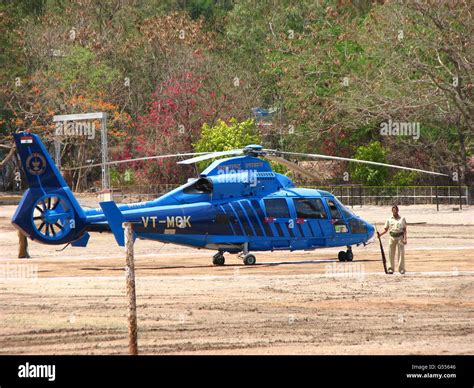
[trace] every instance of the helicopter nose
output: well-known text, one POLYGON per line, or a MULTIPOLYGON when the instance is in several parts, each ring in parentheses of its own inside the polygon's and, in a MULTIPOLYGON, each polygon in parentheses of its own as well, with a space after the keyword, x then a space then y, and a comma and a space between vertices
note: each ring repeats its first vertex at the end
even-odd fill
POLYGON ((368 222, 366 222, 367 228, 368 239, 371 239, 373 236, 375 232, 375 227, 371 224, 368 222))

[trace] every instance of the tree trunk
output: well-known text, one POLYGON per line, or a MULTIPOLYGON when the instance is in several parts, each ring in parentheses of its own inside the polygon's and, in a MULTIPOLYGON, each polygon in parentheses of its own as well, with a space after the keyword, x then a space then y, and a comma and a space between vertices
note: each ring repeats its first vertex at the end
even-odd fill
POLYGON ((14 145, 10 148, 2 145, 1 148, 5 148, 10 150, 9 151, 5 158, 0 162, 0 168, 2 168, 12 159, 14 155, 16 150, 16 146, 14 145))
POLYGON ((468 165, 468 161, 466 147, 466 140, 465 134, 463 128, 458 127, 458 133, 460 145, 460 175, 462 175, 457 178, 462 182, 462 178, 464 181, 464 185, 470 186, 472 182, 471 183, 471 178, 469 172, 468 165))

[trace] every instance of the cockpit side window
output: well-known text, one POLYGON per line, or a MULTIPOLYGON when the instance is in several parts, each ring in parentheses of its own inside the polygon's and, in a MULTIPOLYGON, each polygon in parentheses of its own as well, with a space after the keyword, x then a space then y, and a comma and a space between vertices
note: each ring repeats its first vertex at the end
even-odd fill
POLYGON ((198 180, 183 189, 183 193, 188 194, 211 194, 213 189, 212 181, 206 178, 199 178, 198 180))
POLYGON ((330 210, 331 215, 332 219, 342 219, 341 214, 339 210, 334 201, 330 199, 326 199, 326 202, 330 210))

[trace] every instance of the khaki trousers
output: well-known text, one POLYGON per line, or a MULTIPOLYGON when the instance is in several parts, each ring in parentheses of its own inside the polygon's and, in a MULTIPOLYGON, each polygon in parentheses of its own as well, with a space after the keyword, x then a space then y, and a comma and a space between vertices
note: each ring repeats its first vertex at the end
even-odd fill
POLYGON ((390 236, 389 249, 389 253, 390 267, 394 272, 395 268, 395 252, 398 246, 398 255, 399 271, 405 271, 405 259, 404 244, 402 243, 403 239, 403 235, 399 237, 394 237, 390 236))

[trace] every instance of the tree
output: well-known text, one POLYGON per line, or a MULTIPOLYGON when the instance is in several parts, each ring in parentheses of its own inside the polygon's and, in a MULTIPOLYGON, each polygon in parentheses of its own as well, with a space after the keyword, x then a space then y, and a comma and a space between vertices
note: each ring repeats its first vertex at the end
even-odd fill
MULTIPOLYGON (((388 167, 368 165, 354 162, 350 162, 350 172, 353 180, 358 183, 371 186, 380 186, 385 185, 389 174, 388 167)), ((387 163, 387 150, 385 150, 379 142, 373 142, 366 146, 359 146, 355 154, 355 159, 371 161, 383 163, 387 163)))
MULTIPOLYGON (((473 181, 468 162, 472 156, 473 100, 472 2, 444 2, 438 6, 401 0, 391 2, 360 0, 353 2, 334 0, 317 1, 191 0, 123 0, 119 1, 81 0, 66 2, 62 0, 20 0, 0 3, 0 141, 11 143, 10 133, 20 129, 30 129, 48 138, 55 128, 50 126, 53 114, 105 109, 109 116, 110 145, 113 157, 130 157, 189 151, 199 138, 203 123, 213 127, 219 118, 228 124, 232 116, 239 122, 246 121, 257 106, 274 112, 271 124, 258 128, 265 147, 352 157, 359 146, 378 141, 387 151, 388 162, 452 173, 460 166, 462 179, 468 184, 473 181), (405 136, 381 136, 381 125, 390 121, 420 124, 421 136, 416 139, 405 136)), ((177 173, 170 160, 163 163, 137 164, 129 170, 137 183, 175 182, 185 177, 184 170, 177 173)), ((98 160, 98 149, 79 141, 71 141, 65 148, 63 165, 71 167, 84 162, 84 157, 98 160)), ((99 176, 95 171, 73 173, 74 188, 84 188, 99 176)), ((116 182, 123 182, 124 165, 116 168, 116 182)), ((409 182, 411 177, 399 175, 398 182, 409 182)))
MULTIPOLYGON (((191 72, 183 72, 158 85, 156 92, 152 94, 147 113, 139 117, 135 135, 127 140, 124 153, 119 157, 123 158, 191 152, 192 145, 199 137, 201 127, 204 121, 212 121, 215 116, 217 94, 207 88, 204 78, 191 72)), ((135 175, 141 183, 153 184, 160 183, 178 183, 186 178, 189 172, 184 167, 177 171, 176 160, 170 159, 161 160, 134 164, 131 168, 135 170, 135 175)))
POLYGON ((381 138, 386 146, 397 147, 399 159, 410 160, 417 167, 429 167, 446 172, 454 171, 459 163, 467 185, 473 181, 467 166, 471 147, 470 134, 474 133, 474 79, 474 60, 472 46, 473 27, 471 19, 473 8, 472 2, 442 3, 435 7, 428 4, 397 1, 373 7, 369 15, 357 33, 357 41, 363 49, 361 56, 366 64, 364 71, 353 72, 351 85, 340 99, 340 109, 346 112, 346 125, 355 131, 362 125, 367 125, 377 132, 382 122, 392 121, 418 123, 421 127, 421 137, 415 141, 395 136, 381 138))
POLYGON ((259 144, 261 140, 257 127, 252 118, 239 123, 235 118, 231 118, 228 123, 227 123, 220 119, 214 126, 211 126, 206 123, 202 126, 202 130, 200 138, 194 145, 196 152, 211 152, 224 151, 242 148, 250 144, 259 144))
MULTIPOLYGON (((196 152, 209 152, 226 151, 236 149, 240 149, 250 144, 258 144, 262 141, 256 125, 252 118, 239 123, 234 117, 227 123, 220 119, 214 126, 211 126, 206 123, 202 126, 201 136, 194 146, 196 152)), ((209 162, 199 164, 199 168, 202 170, 209 162)))

